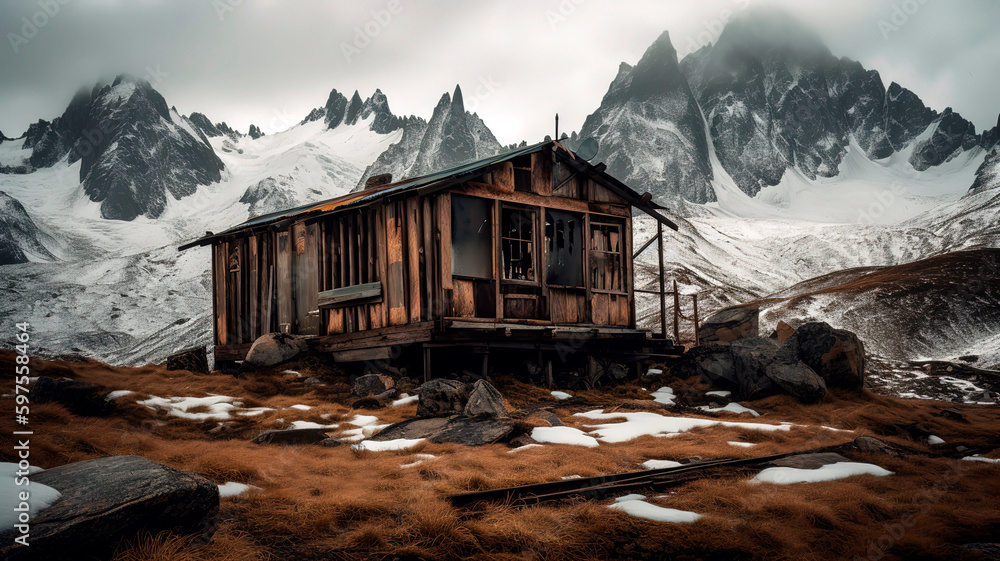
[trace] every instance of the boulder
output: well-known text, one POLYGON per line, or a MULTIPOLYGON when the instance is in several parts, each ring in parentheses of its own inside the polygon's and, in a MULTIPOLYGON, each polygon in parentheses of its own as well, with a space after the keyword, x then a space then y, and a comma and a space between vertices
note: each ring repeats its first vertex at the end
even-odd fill
POLYGON ((782 355, 787 357, 795 356, 811 368, 825 380, 827 387, 860 389, 864 382, 865 358, 863 344, 855 334, 849 331, 836 329, 824 322, 811 322, 800 326, 782 345, 782 355))
POLYGON ((255 366, 265 367, 273 366, 287 361, 299 354, 303 346, 303 342, 298 337, 282 333, 268 333, 255 340, 244 361, 255 366))
POLYGON ((217 486, 199 475, 176 470, 137 456, 115 456, 73 463, 43 471, 31 476, 32 482, 46 485, 60 491, 61 497, 49 507, 41 511, 31 522, 29 548, 13 542, 17 534, 11 529, 0 529, 0 558, 13 561, 30 560, 36 561, 63 560, 85 555, 89 558, 110 558, 122 540, 134 540, 137 536, 169 531, 179 535, 196 535, 201 539, 209 539, 214 532, 220 501, 217 486))
POLYGON ((392 377, 382 374, 368 374, 359 377, 354 381, 353 388, 353 392, 356 397, 363 398, 384 393, 394 387, 395 382, 392 377))
POLYGON ((435 443, 447 442, 475 446, 505 441, 515 432, 515 423, 509 419, 487 418, 473 418, 456 415, 449 417, 417 418, 394 424, 370 438, 376 441, 388 441, 402 438, 409 439, 425 438, 435 443))
POLYGON ((509 417, 510 411, 508 406, 501 393, 491 384, 485 380, 478 380, 473 386, 468 398, 467 403, 463 411, 464 415, 469 416, 478 416, 482 415, 495 418, 502 418, 509 417))
POLYGON ((779 388, 767 375, 767 367, 775 361, 777 346, 772 340, 761 338, 738 339, 730 345, 730 350, 733 360, 737 381, 736 393, 734 397, 737 401, 754 400, 774 395, 778 392, 779 388))
POLYGON ((263 432, 254 438, 252 442, 256 444, 274 444, 287 445, 310 444, 317 444, 322 442, 327 439, 326 429, 306 428, 304 429, 272 430, 263 432))
POLYGON ((29 392, 29 398, 32 403, 43 403, 54 402, 62 404, 75 414, 83 416, 96 416, 109 414, 116 409, 113 401, 106 399, 105 387, 98 384, 66 378, 53 378, 42 376, 35 381, 29 392))
POLYGON ((168 357, 166 363, 166 367, 167 371, 184 370, 194 373, 209 373, 206 347, 198 347, 178 352, 168 357))
POLYGON ((738 382, 733 355, 727 345, 723 345, 716 343, 693 348, 686 353, 686 360, 690 361, 694 371, 702 380, 713 385, 728 388, 737 386, 738 382))
POLYGON ((351 406, 354 409, 368 409, 370 410, 386 408, 392 401, 393 397, 396 393, 394 389, 390 389, 380 394, 362 398, 353 402, 351 406))
POLYGON ((766 376, 783 390, 805 404, 816 403, 826 395, 826 385, 824 379, 800 360, 792 364, 776 361, 766 367, 766 376))
POLYGON ((466 385, 456 380, 434 379, 421 385, 418 390, 419 396, 417 411, 417 417, 435 417, 462 414, 468 401, 469 394, 466 385))
POLYGON ((546 410, 538 410, 528 415, 527 420, 536 419, 543 421, 554 427, 559 426, 563 426, 563 424, 557 416, 551 412, 546 410))
POLYGON ((758 337, 759 329, 759 308, 753 307, 734 307, 717 312, 704 321, 699 328, 699 338, 702 343, 718 342, 729 343, 741 339, 758 337))

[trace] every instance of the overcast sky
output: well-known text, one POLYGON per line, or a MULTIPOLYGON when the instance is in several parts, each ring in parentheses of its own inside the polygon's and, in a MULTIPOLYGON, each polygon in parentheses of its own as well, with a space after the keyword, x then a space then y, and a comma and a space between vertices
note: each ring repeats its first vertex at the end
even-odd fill
POLYGON ((536 141, 552 131, 554 113, 560 113, 562 130, 579 129, 587 115, 596 109, 621 61, 634 64, 662 31, 668 30, 680 57, 717 36, 726 17, 758 5, 779 4, 819 31, 835 55, 850 57, 880 71, 887 86, 893 80, 915 91, 929 105, 940 111, 949 105, 975 123, 978 131, 995 125, 1000 107, 1000 34, 1000 2, 928 0, 704 0, 686 1, 534 0, 419 2, 412 0, 372 1, 270 0, 2 0, 0 26, 7 40, 0 47, 0 132, 18 137, 31 121, 59 116, 77 88, 123 72, 145 77, 184 115, 196 110, 245 132, 251 122, 270 133, 287 127, 324 102, 333 87, 349 95, 356 89, 365 97, 381 87, 394 113, 428 117, 441 94, 461 84, 468 108, 479 113, 501 142, 536 141))

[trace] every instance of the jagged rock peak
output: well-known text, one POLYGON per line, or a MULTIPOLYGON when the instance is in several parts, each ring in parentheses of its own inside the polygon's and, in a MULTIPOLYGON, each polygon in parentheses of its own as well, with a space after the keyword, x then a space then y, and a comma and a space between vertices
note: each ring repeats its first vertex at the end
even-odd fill
POLYGON ((261 138, 259 137, 265 136, 261 129, 252 123, 249 127, 248 136, 255 140, 261 138))
POLYGON ((364 104, 364 103, 356 89, 347 108, 343 123, 349 125, 353 125, 357 122, 364 104))

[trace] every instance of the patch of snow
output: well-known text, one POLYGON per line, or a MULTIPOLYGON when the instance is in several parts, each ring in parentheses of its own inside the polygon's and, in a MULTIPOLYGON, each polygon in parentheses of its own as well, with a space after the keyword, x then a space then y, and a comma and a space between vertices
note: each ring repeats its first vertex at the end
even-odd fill
POLYGON ((368 415, 364 415, 356 414, 352 419, 348 420, 348 423, 361 427, 377 423, 378 419, 376 416, 368 415))
POLYGON ((430 454, 416 454, 415 457, 418 458, 414 462, 400 465, 403 469, 415 467, 429 460, 437 458, 437 456, 430 454))
POLYGON ((260 490, 260 488, 255 486, 236 482, 226 482, 226 483, 218 486, 220 497, 232 497, 240 495, 251 490, 260 490))
POLYGON ((935 435, 930 435, 928 438, 928 444, 931 445, 940 445, 945 443, 945 441, 941 438, 935 435))
MULTIPOLYGON (((35 518, 39 513, 53 504, 61 495, 56 489, 39 483, 26 481, 27 485, 18 485, 18 479, 24 476, 18 474, 18 464, 14 463, 0 462, 0 497, 3 497, 3 508, 0 508, 0 528, 11 529, 14 524, 23 523, 18 519, 19 513, 13 509, 21 502, 18 496, 21 491, 30 493, 28 504, 28 513, 29 521, 35 518)), ((27 471, 29 475, 43 471, 42 469, 32 465, 27 471)))
POLYGON ((641 500, 646 499, 646 495, 636 494, 629 494, 624 496, 615 498, 615 502, 620 502, 632 500, 641 500))
POLYGON ((584 477, 583 476, 576 474, 572 474, 574 475, 563 476, 562 475, 561 480, 568 480, 581 479, 584 477))
POLYGON ((227 420, 231 418, 230 413, 239 405, 234 402, 234 398, 220 395, 211 395, 203 398, 187 397, 176 397, 164 398, 152 396, 148 399, 135 402, 155 411, 161 410, 170 415, 194 421, 217 420, 227 420), (189 413, 190 409, 207 408, 208 412, 189 413))
POLYGON ((289 406, 294 409, 305 411, 312 409, 312 406, 301 404, 296 404, 296 405, 289 406))
POLYGON ((597 420, 606 420, 624 418, 624 422, 587 426, 594 429, 588 434, 595 435, 602 441, 611 443, 628 441, 645 435, 658 436, 668 436, 683 433, 695 428, 721 426, 766 431, 790 431, 791 425, 774 425, 761 423, 731 422, 708 419, 668 416, 650 412, 625 412, 605 413, 601 410, 588 411, 574 415, 597 420))
POLYGON ((558 400, 565 400, 569 399, 573 397, 572 395, 566 392, 560 391, 551 391, 551 395, 558 400))
POLYGON ((976 455, 974 456, 970 456, 961 458, 962 460, 967 461, 971 461, 987 463, 996 464, 1000 464, 1000 459, 988 458, 976 455))
POLYGON ((295 375, 297 377, 302 377, 302 375, 300 372, 292 370, 283 370, 282 373, 295 375))
POLYGON ((650 368, 647 372, 647 376, 651 376, 660 375, 663 373, 663 370, 658 368, 650 368))
POLYGON ((541 444, 533 443, 529 443, 516 448, 511 449, 508 453, 512 453, 521 451, 532 448, 541 447, 543 446, 541 444))
POLYGON ((732 391, 716 390, 714 391, 710 391, 705 393, 706 396, 714 396, 724 398, 730 398, 732 391))
POLYGON ((651 459, 646 461, 641 464, 645 469, 649 470, 669 468, 676 467, 683 465, 679 462, 668 460, 663 460, 651 459))
POLYGON ((303 421, 294 421, 290 424, 292 429, 330 429, 337 428, 340 426, 337 424, 331 424, 325 425, 314 422, 308 421, 303 421))
POLYGON ((723 407, 713 408, 709 406, 700 406, 699 409, 710 412, 725 412, 737 414, 748 413, 756 417, 760 415, 759 413, 736 402, 732 402, 723 407))
POLYGON ((419 395, 409 395, 404 393, 397 399, 392 402, 392 407, 399 407, 419 402, 419 395))
POLYGON ((620 510, 632 516, 660 522, 679 523, 693 523, 703 516, 693 512, 661 507, 651 504, 641 500, 623 500, 609 506, 609 508, 620 510))
POLYGON ((736 447, 742 447, 747 448, 756 446, 758 444, 752 443, 743 442, 735 441, 727 441, 727 444, 736 447))
POLYGON ((672 388, 668 386, 665 386, 660 388, 651 394, 655 402, 667 405, 675 405, 674 400, 676 397, 672 388))
POLYGON ((257 416, 265 412, 274 410, 273 408, 265 407, 256 407, 252 408, 247 408, 237 412, 238 415, 243 416, 257 416))
POLYGON ((397 439, 385 441, 380 441, 364 440, 357 444, 351 445, 354 450, 364 450, 376 452, 385 451, 392 451, 405 450, 414 447, 426 439, 420 438, 418 439, 397 439))
POLYGON ((574 427, 560 426, 556 427, 536 427, 532 429, 531 438, 536 441, 546 443, 565 444, 592 447, 598 447, 598 441, 593 437, 574 427))
POLYGON ((390 425, 388 424, 377 424, 375 425, 367 425, 361 428, 361 434, 366 438, 370 438, 381 432, 390 425))
POLYGON ((129 390, 118 390, 108 393, 104 398, 109 401, 113 401, 121 397, 134 393, 133 391, 129 390))
POLYGON ((786 467, 774 467, 765 469, 751 479, 749 483, 758 484, 762 483, 787 484, 829 481, 842 479, 856 475, 888 476, 894 473, 874 464, 853 462, 838 462, 833 464, 828 464, 816 469, 805 469, 786 467))

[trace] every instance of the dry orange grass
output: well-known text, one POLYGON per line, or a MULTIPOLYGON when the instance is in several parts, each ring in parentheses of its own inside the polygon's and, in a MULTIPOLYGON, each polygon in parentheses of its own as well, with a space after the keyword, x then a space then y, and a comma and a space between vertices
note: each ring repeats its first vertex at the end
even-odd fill
MULTIPOLYGON (((788 398, 775 397, 750 404, 762 417, 720 415, 723 419, 765 423, 794 422, 789 431, 765 432, 733 427, 711 427, 668 438, 647 437, 591 448, 552 444, 513 452, 501 444, 479 447, 424 443, 407 451, 377 453, 308 446, 276 447, 254 445, 248 440, 263 430, 282 427, 295 420, 342 424, 332 435, 351 427, 345 421, 357 413, 377 415, 381 424, 413 417, 415 405, 371 411, 350 410, 345 379, 314 365, 301 364, 242 378, 220 375, 198 376, 154 367, 120 368, 87 362, 69 364, 76 377, 138 392, 120 399, 118 414, 101 418, 79 418, 56 404, 33 405, 32 460, 43 468, 106 455, 137 454, 176 468, 200 473, 214 482, 238 481, 261 488, 223 501, 219 527, 211 543, 199 546, 177 535, 146 536, 121 546, 117 561, 268 559, 606 559, 840 559, 858 557, 876 559, 964 558, 956 544, 996 540, 1000 533, 1000 503, 993 498, 1000 467, 933 456, 893 457, 854 455, 852 460, 873 462, 896 473, 889 477, 860 476, 832 482, 783 486, 748 484, 749 472, 691 482, 661 493, 650 493, 650 503, 706 515, 695 524, 666 524, 641 519, 607 508, 611 501, 568 501, 525 508, 490 505, 474 513, 454 510, 444 499, 448 494, 642 469, 641 462, 652 459, 749 457, 836 445, 866 434, 932 453, 894 427, 918 421, 949 442, 996 449, 999 415, 995 408, 900 400, 868 394, 833 394, 817 405, 805 407, 788 398), (216 421, 197 422, 171 417, 134 403, 148 396, 201 396, 209 394, 229 395, 249 405, 275 408, 256 417, 235 417, 223 431, 216 421), (284 369, 327 376, 327 388, 310 387, 284 369), (952 421, 933 414, 947 407, 961 410, 968 423, 952 421), (414 467, 400 467, 418 460, 417 453, 437 456, 414 467), (733 447, 727 441, 755 442, 754 448, 733 447), (289 408, 295 404, 311 405, 307 412, 289 408), (854 432, 830 431, 824 425, 854 432)), ((635 385, 576 393, 574 400, 557 402, 547 390, 505 379, 498 383, 512 405, 526 411, 547 407, 567 424, 581 428, 597 422, 572 414, 597 408, 661 410, 635 385)), ((696 387, 694 382, 668 380, 679 396, 696 387)), ((14 430, 5 417, 3 430, 14 430)))

